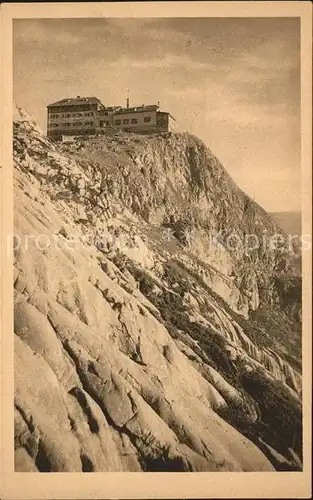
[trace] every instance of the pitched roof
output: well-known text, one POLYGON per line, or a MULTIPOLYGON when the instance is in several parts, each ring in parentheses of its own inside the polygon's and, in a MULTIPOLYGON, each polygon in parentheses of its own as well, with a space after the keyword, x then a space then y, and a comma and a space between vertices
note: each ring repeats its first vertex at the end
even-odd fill
POLYGON ((159 114, 164 114, 169 115, 175 122, 176 120, 173 116, 172 114, 171 116, 171 113, 164 111, 159 110, 159 114))
POLYGON ((109 111, 113 111, 121 108, 121 106, 107 106, 106 105, 105 110, 109 111))
POLYGON ((78 96, 74 98, 65 98, 61 100, 48 105, 48 108, 56 106, 76 105, 83 104, 95 104, 99 103, 102 104, 100 100, 94 96, 90 97, 82 97, 78 96))
POLYGON ((115 113, 116 114, 121 114, 137 112, 151 111, 155 111, 159 109, 159 106, 157 105, 140 105, 142 106, 138 106, 127 108, 122 108, 115 113))

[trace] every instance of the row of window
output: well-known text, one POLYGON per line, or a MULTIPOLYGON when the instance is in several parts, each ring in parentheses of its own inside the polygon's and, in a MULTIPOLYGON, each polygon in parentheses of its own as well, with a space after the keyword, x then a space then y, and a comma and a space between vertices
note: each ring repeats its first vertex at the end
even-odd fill
MULTIPOLYGON (((119 119, 114 121, 114 124, 117 125, 121 125, 121 123, 126 124, 137 124, 138 122, 139 121, 135 118, 131 118, 133 119, 123 119, 123 121, 119 120, 119 119)), ((151 122, 151 117, 149 116, 143 118, 145 123, 151 122)))
POLYGON ((82 122, 66 123, 62 124, 62 125, 70 127, 73 126, 73 127, 82 126, 87 126, 94 125, 94 122, 92 121, 86 121, 82 122))
MULTIPOLYGON (((53 114, 49 115, 50 119, 65 118, 74 117, 93 116, 93 112, 86 112, 84 113, 73 113, 53 114)), ((122 120, 115 120, 115 125, 120 125, 123 121, 123 124, 129 124, 129 123, 133 124, 137 124, 138 120, 135 118, 130 119, 126 118, 122 120)), ((151 121, 151 117, 150 116, 146 116, 145 118, 144 116, 144 122, 147 123, 151 121)), ((108 115, 108 112, 102 112, 104 111, 100 112, 100 115, 108 115)))
POLYGON ((87 112, 83 113, 71 113, 55 114, 49 115, 51 119, 52 118, 61 118, 76 117, 89 116, 93 116, 93 113, 91 112, 87 112))
POLYGON ((92 121, 87 121, 83 122, 78 122, 70 123, 68 122, 60 124, 56 123, 54 123, 50 124, 50 128, 64 127, 75 127, 86 126, 90 126, 94 125, 94 122, 92 121))
POLYGON ((60 113, 79 112, 97 110, 98 108, 96 104, 90 105, 92 104, 85 104, 83 105, 73 105, 59 106, 55 106, 52 108, 50 108, 50 111, 54 113, 60 113))
MULTIPOLYGON (((129 119, 125 119, 123 120, 123 124, 129 124, 127 123, 136 124, 138 123, 138 120, 134 118, 130 120, 129 119)), ((119 120, 115 120, 114 124, 117 125, 121 125, 122 121, 118 119, 119 120)))

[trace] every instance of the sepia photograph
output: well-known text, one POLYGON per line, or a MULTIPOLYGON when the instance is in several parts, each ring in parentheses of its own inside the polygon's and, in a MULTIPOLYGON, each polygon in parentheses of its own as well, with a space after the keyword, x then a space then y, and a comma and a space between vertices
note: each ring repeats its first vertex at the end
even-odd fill
POLYGON ((297 16, 225 16, 199 15, 181 16, 176 8, 176 15, 159 15, 81 16, 68 15, 12 18, 12 184, 13 188, 12 271, 14 340, 14 473, 187 473, 304 472, 303 391, 303 260, 311 251, 311 232, 304 226, 301 107, 301 18, 297 16))

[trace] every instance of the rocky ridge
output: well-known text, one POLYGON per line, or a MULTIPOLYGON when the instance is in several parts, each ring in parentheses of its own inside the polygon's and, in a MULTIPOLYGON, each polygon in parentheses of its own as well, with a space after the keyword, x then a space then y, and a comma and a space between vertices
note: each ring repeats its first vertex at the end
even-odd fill
POLYGON ((121 134, 64 144, 52 144, 24 112, 17 108, 14 121, 15 267, 15 424, 16 470, 35 471, 209 471, 298 470, 301 457, 301 391, 299 326, 283 312, 275 284, 278 276, 288 275, 288 252, 268 252, 262 247, 246 255, 242 248, 211 244, 208 235, 220 233, 224 239, 234 231, 242 237, 253 232, 283 233, 266 213, 239 190, 211 152, 196 138, 186 135, 144 137, 121 134))

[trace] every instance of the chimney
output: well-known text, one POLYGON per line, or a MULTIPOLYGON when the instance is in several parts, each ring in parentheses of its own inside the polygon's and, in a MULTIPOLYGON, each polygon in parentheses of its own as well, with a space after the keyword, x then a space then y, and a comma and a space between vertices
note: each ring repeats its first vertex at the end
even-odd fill
POLYGON ((160 101, 158 101, 157 104, 158 107, 160 107, 160 101))
POLYGON ((126 106, 128 110, 129 108, 129 88, 127 91, 127 95, 126 106))
POLYGON ((77 98, 78 99, 80 99, 82 97, 78 95, 77 98))

